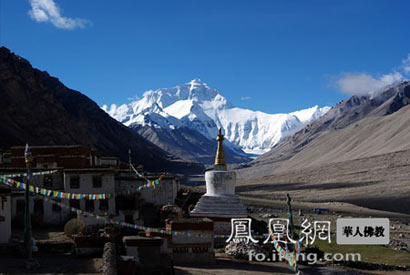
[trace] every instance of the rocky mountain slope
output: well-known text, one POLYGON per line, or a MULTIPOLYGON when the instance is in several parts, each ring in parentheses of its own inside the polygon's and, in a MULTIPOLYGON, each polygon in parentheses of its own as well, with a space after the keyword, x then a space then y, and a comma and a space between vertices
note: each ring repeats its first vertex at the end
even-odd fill
MULTIPOLYGON (((212 140, 205 137, 197 131, 187 127, 182 127, 175 129, 168 129, 145 126, 137 125, 133 125, 132 129, 136 130, 141 136, 160 147, 166 151, 171 152, 175 155, 187 160, 195 161, 201 163, 210 165, 214 163, 217 146, 216 137, 212 140)), ((241 163, 250 161, 250 158, 238 153, 229 147, 225 146, 224 150, 226 159, 228 163, 241 163)))
MULTIPOLYGON (((323 108, 315 107, 288 114, 269 114, 235 107, 215 89, 197 78, 188 83, 171 88, 160 89, 153 91, 147 91, 140 100, 119 106, 113 105, 109 107, 105 105, 101 107, 114 118, 128 126, 136 129, 148 139, 163 148, 180 156, 190 154, 188 158, 203 162, 213 157, 190 149, 206 142, 205 139, 210 140, 205 147, 210 148, 215 146, 215 138, 219 128, 223 128, 226 139, 226 147, 231 157, 230 162, 245 162, 248 155, 258 155, 268 151, 283 138, 292 134, 296 131, 325 114, 329 108, 323 108), (174 130, 185 133, 188 142, 182 142, 173 138, 178 135, 174 130), (200 134, 205 138, 199 138, 200 134)), ((203 150, 213 154, 214 150, 203 150)))
POLYGON ((51 145, 80 144, 94 147, 101 155, 110 156, 117 156, 124 160, 128 158, 128 148, 131 148, 134 160, 144 165, 149 170, 176 170, 180 171, 185 170, 199 171, 203 168, 195 164, 183 162, 179 159, 172 156, 146 140, 130 129, 110 117, 93 101, 79 92, 66 88, 56 77, 51 77, 48 73, 33 68, 28 61, 12 53, 6 47, 0 47, 0 147, 6 149, 15 145, 23 145, 27 142, 31 145, 51 145))
POLYGON ((339 103, 325 115, 275 147, 269 152, 249 164, 243 165, 238 171, 239 184, 245 193, 260 196, 266 196, 271 198, 275 196, 285 196, 288 192, 296 199, 305 201, 330 202, 336 201, 347 202, 368 207, 405 213, 410 213, 410 186, 407 181, 410 169, 410 81, 404 81, 386 88, 373 95, 359 97, 354 96, 339 103))
POLYGON ((322 164, 378 155, 402 150, 410 149, 410 123, 405 108, 410 102, 410 81, 403 82, 390 86, 372 95, 358 97, 354 96, 337 104, 322 117, 279 144, 269 152, 263 155, 251 164, 253 166, 270 165, 270 172, 274 168, 278 171, 284 171, 288 169, 298 169, 322 164))

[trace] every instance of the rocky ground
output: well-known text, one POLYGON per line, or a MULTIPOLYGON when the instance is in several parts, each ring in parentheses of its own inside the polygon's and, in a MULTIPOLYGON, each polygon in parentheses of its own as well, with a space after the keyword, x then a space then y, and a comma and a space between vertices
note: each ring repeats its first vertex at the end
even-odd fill
POLYGON ((29 271, 25 268, 25 260, 20 257, 10 256, 0 256, 0 274, 71 274, 100 274, 102 262, 102 258, 78 258, 69 254, 51 253, 37 253, 33 257, 39 262, 40 266, 37 270, 29 271))
MULTIPOLYGON (((204 265, 175 266, 175 274, 181 275, 186 274, 198 275, 201 274, 210 274, 214 275, 223 274, 240 274, 244 275, 259 274, 294 274, 288 265, 282 262, 250 262, 246 259, 241 260, 230 257, 221 251, 217 250, 216 257, 216 263, 204 265)), ((41 268, 31 274, 60 273, 83 274, 99 274, 102 262, 101 258, 81 258, 62 253, 36 253, 35 258, 40 262, 41 268)), ((314 214, 306 203, 294 203, 295 211, 294 219, 296 225, 299 225, 302 219, 307 218, 314 220, 327 220, 331 221, 333 231, 338 217, 354 217, 366 215, 370 213, 375 216, 385 214, 385 212, 367 209, 345 204, 337 205, 339 204, 328 205, 331 210, 328 214, 314 214), (303 215, 299 215, 299 209, 303 209, 303 215)), ((269 202, 269 200, 259 200, 242 197, 243 201, 248 204, 250 215, 255 218, 266 221, 270 218, 277 217, 287 217, 287 212, 285 204, 279 201, 275 202, 269 202)), ((403 271, 370 271, 331 265, 323 263, 320 263, 314 266, 301 266, 302 274, 338 274, 342 275, 355 274, 410 274, 403 271)), ((391 248, 399 250, 408 250, 410 235, 410 225, 406 220, 399 218, 402 216, 394 216, 395 213, 390 213, 392 215, 391 225, 392 237, 391 248)), ((13 274, 21 274, 27 272, 24 267, 24 262, 21 258, 10 256, 4 256, 0 257, 0 273, 13 274)), ((47 231, 43 230, 35 230, 33 235, 39 243, 61 243, 72 242, 58 228, 56 229, 47 231)), ((16 239, 23 234, 23 232, 15 231, 16 239)))
MULTIPOLYGON (((269 218, 282 217, 287 217, 286 193, 291 194, 292 202, 295 224, 300 226, 302 219, 331 221, 332 231, 335 232, 336 220, 340 218, 359 217, 367 218, 372 217, 390 218, 391 241, 387 247, 395 251, 410 254, 410 217, 408 209, 410 205, 406 202, 409 198, 410 186, 407 180, 410 175, 409 156, 408 152, 402 153, 398 153, 381 156, 373 158, 344 163, 331 164, 314 169, 309 169, 280 174, 275 176, 256 179, 244 180, 239 177, 239 183, 236 189, 242 200, 247 206, 251 216, 256 219, 268 222, 269 218), (314 214, 314 208, 324 208, 330 211, 324 214, 314 214), (379 181, 372 181, 375 177, 379 181), (390 169, 385 169, 388 164, 390 169)), ((364 271, 357 269, 348 272, 358 272, 345 274, 410 274, 409 271, 364 271)), ((189 187, 195 192, 205 192, 205 186, 189 187)), ((334 267, 328 266, 321 271, 326 272, 334 267)), ((314 274, 339 274, 337 273, 310 273, 314 274)), ((332 242, 335 242, 334 233, 332 242)), ((198 274, 194 272, 188 274, 198 274)))
MULTIPOLYGON (((217 260, 215 264, 184 266, 175 266, 175 275, 227 275, 225 274, 234 275, 251 275, 256 274, 260 275, 275 274, 295 274, 285 263, 261 262, 253 262, 251 263, 245 260, 234 260, 223 255, 217 255, 217 260)), ((383 271, 362 271, 348 268, 319 265, 310 267, 301 267, 302 274, 329 275, 353 275, 376 274, 395 274, 399 275, 410 274, 407 272, 395 271, 391 272, 383 271)))
MULTIPOLYGON (((388 246, 393 249, 403 251, 410 253, 410 219, 407 217, 400 214, 390 212, 376 211, 352 205, 335 203, 329 204, 322 204, 318 207, 329 209, 329 214, 314 214, 309 204, 304 203, 300 204, 294 204, 294 223, 298 226, 302 223, 303 219, 308 219, 311 221, 331 221, 331 231, 336 232, 336 222, 338 218, 356 218, 360 217, 364 218, 375 217, 386 217, 390 218, 390 242, 388 246), (299 215, 299 210, 302 210, 302 215, 299 215)), ((249 205, 249 210, 254 218, 268 222, 269 218, 275 218, 279 217, 286 218, 288 217, 288 212, 284 203, 283 203, 282 207, 276 208, 272 205, 263 205, 251 199, 243 198, 242 200, 249 205)), ((335 238, 334 233, 332 238, 335 238)))

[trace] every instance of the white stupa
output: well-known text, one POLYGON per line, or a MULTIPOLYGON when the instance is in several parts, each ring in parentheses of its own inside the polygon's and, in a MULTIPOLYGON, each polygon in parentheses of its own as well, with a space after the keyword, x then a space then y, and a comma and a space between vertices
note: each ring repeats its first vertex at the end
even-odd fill
POLYGON ((208 171, 205 173, 206 189, 206 194, 202 195, 195 207, 190 214, 192 216, 214 218, 240 218, 247 217, 247 209, 235 193, 236 175, 235 171, 227 171, 227 167, 224 155, 223 144, 224 137, 220 128, 217 138, 218 144, 216 157, 213 171, 208 171))

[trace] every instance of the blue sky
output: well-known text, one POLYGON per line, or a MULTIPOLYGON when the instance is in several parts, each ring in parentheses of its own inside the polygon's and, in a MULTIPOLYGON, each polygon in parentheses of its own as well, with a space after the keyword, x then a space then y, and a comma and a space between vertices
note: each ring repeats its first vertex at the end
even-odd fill
POLYGON ((289 112, 315 105, 332 105, 352 94, 364 94, 387 84, 409 77, 410 69, 410 1, 286 1, 260 0, 256 1, 224 0, 189 1, 83 0, 12 0, 0 2, 0 43, 30 61, 32 65, 57 77, 68 87, 81 91, 99 104, 119 104, 128 102, 128 98, 141 94, 146 90, 173 86, 188 82, 194 78, 200 78, 218 90, 236 106, 273 113, 289 112))

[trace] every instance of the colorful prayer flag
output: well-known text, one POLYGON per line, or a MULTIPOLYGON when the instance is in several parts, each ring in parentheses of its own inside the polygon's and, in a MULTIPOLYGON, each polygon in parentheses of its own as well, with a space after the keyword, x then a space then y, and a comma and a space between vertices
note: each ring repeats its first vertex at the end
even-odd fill
POLYGON ((28 145, 27 143, 25 149, 24 155, 26 164, 27 163, 29 163, 33 161, 31 150, 28 145))

